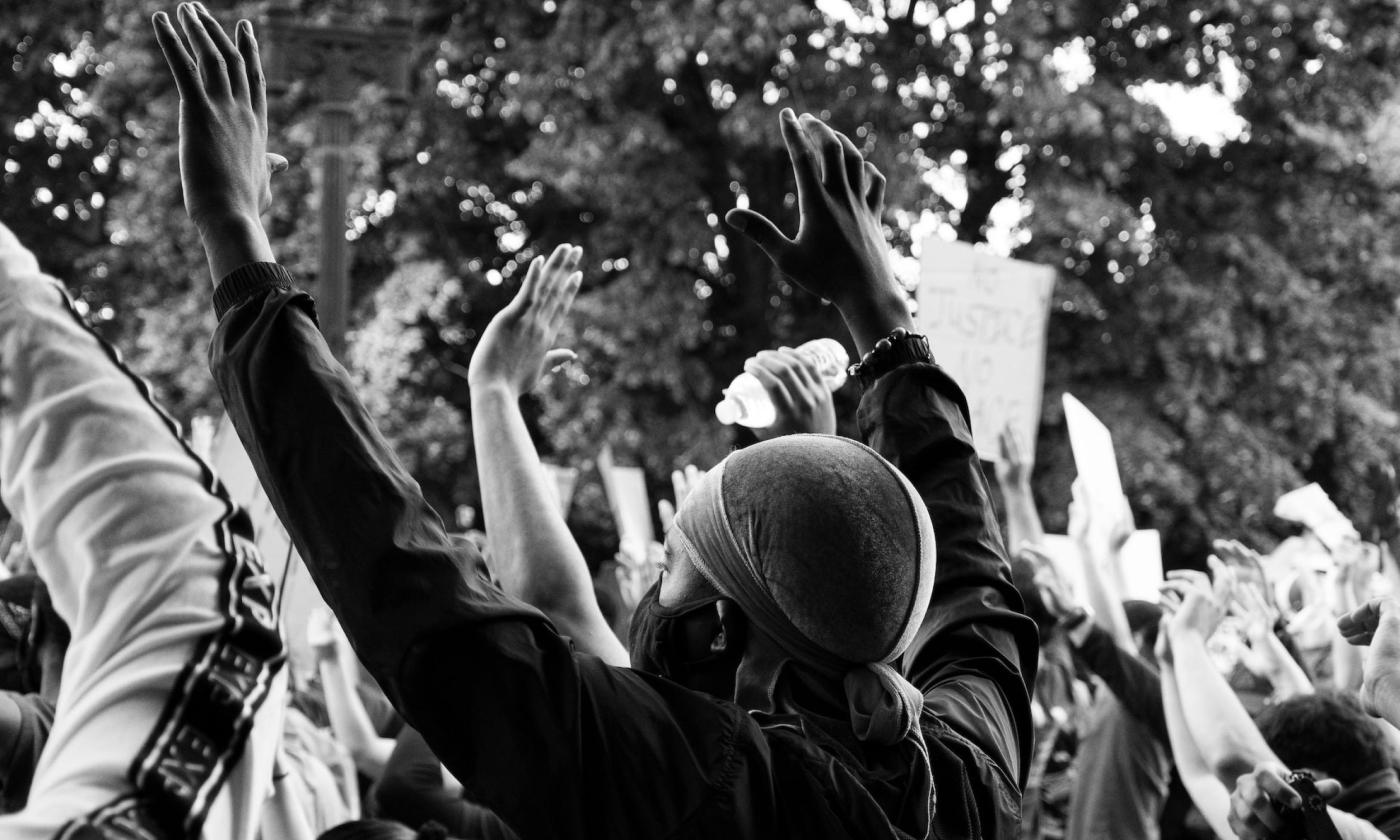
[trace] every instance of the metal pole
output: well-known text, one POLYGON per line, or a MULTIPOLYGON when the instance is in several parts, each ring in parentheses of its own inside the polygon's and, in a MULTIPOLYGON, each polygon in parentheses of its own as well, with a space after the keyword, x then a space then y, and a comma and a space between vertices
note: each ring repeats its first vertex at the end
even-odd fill
POLYGON ((319 143, 321 150, 321 194, 319 203, 321 276, 318 285, 318 316, 327 342, 335 356, 343 361, 350 304, 350 292, 348 270, 348 244, 346 239, 347 163, 346 158, 351 137, 351 109, 346 103, 327 103, 320 108, 319 143))

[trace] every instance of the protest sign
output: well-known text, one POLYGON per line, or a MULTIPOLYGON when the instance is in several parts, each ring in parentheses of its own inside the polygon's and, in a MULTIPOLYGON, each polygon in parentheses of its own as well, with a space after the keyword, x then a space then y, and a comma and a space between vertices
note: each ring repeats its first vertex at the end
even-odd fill
MULTIPOLYGON (((1159 587, 1164 578, 1161 554, 1160 533, 1155 530, 1136 530, 1125 544, 1119 556, 1118 576, 1124 586, 1121 595, 1124 599, 1134 599, 1157 602, 1159 594, 1159 587)), ((1074 539, 1065 535, 1046 534, 1037 545, 1051 560, 1059 574, 1076 598, 1083 604, 1088 600, 1085 565, 1087 561, 1074 539)))
POLYGON ((638 467, 624 467, 616 465, 610 446, 605 446, 598 456, 598 466, 621 541, 637 551, 645 552, 647 547, 654 539, 651 509, 646 488, 644 471, 638 467))
POLYGON ((1083 483, 1088 502, 1097 510, 1108 511, 1117 510, 1122 503, 1123 492, 1111 435, 1107 427, 1078 400, 1066 392, 1062 398, 1070 442, 1079 480, 1083 483))
POLYGON ((1119 570, 1123 585, 1122 598, 1149 601, 1155 603, 1159 600, 1159 588, 1164 579, 1160 533, 1154 529, 1136 530, 1127 540, 1120 554, 1119 570))
POLYGON ((1352 522, 1339 510, 1324 490, 1316 482, 1282 495, 1275 504, 1274 513, 1278 517, 1302 524, 1315 534, 1328 550, 1334 552, 1349 541, 1361 539, 1359 533, 1352 522))
POLYGON ((558 503, 561 514, 566 518, 570 509, 578 474, 577 468, 564 466, 543 462, 542 466, 548 479, 548 487, 558 503))
POLYGON ((253 524, 255 543, 267 573, 279 586, 280 617, 283 621, 282 631, 287 641, 290 669, 302 678, 309 678, 316 673, 317 659, 307 640, 307 619, 317 607, 325 608, 325 603, 259 482, 251 462, 228 418, 224 416, 219 422, 211 441, 199 443, 208 446, 210 464, 234 501, 248 513, 253 524))
POLYGON ((928 335, 936 360, 964 390, 969 405, 974 443, 981 459, 1000 462, 998 435, 1009 424, 1033 454, 1039 424, 1044 373, 1046 331, 1055 273, 1052 268, 988 254, 965 243, 929 238, 922 243, 920 286, 918 290, 918 327, 928 335))

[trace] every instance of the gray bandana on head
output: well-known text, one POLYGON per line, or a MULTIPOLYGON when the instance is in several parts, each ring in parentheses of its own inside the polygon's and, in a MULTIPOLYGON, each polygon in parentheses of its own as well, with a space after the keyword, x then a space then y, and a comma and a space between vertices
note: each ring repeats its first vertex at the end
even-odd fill
POLYGON ((753 711, 773 712, 776 687, 786 661, 797 662, 842 685, 853 733, 862 742, 887 746, 909 742, 923 760, 913 772, 927 775, 931 796, 931 775, 919 723, 924 696, 891 664, 909 648, 923 620, 931 594, 935 564, 934 533, 924 503, 906 477, 875 451, 852 440, 830 436, 791 435, 733 453, 705 476, 678 513, 672 538, 700 572, 718 591, 738 605, 754 629, 772 641, 777 651, 754 650, 755 660, 741 664, 735 700, 753 711))

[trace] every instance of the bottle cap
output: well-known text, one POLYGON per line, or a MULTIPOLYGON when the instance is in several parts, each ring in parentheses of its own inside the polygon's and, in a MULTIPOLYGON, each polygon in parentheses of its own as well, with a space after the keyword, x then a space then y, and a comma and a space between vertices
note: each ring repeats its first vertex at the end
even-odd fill
POLYGON ((723 400, 716 404, 715 409, 715 414, 717 418, 722 424, 731 425, 737 422, 742 418, 744 414, 742 406, 735 400, 727 396, 723 400))

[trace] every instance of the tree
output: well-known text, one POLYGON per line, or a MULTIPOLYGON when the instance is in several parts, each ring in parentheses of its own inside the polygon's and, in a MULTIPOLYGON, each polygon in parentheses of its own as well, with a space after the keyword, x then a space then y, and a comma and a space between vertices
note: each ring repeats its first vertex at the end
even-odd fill
MULTIPOLYGON (((465 4, 437 1, 417 5, 414 94, 398 109, 367 90, 359 108, 362 152, 350 222, 359 308, 351 360, 384 426, 441 510, 476 499, 464 370, 477 336, 536 254, 563 240, 585 246, 590 264, 569 338, 583 364, 553 379, 531 408, 543 450, 586 467, 603 442, 646 466, 658 490, 669 468, 692 460, 706 467, 746 435, 715 425, 709 409, 744 357, 762 348, 844 333, 833 310, 780 278, 756 249, 724 229, 719 217, 741 200, 795 227, 792 185, 775 121, 779 106, 814 112, 849 133, 890 176, 889 232, 902 255, 928 230, 1014 243, 1017 256, 1059 267, 1036 486, 1052 529, 1062 524, 1072 469, 1057 397, 1067 388, 1083 398, 1114 429, 1129 492, 1142 524, 1166 530, 1169 564, 1198 563, 1210 537, 1230 534, 1264 544, 1280 533, 1268 510, 1279 492, 1316 479, 1365 527, 1375 515, 1368 467, 1395 461, 1397 349, 1394 168, 1383 159, 1377 125, 1393 95, 1397 12, 1391 2, 1006 2, 679 0, 486 0, 465 4), (1209 140, 1184 136, 1158 105, 1174 85, 1228 92, 1245 127, 1236 135, 1209 140)), ((134 0, 85 5, 95 65, 119 64, 97 87, 94 136, 112 136, 123 164, 108 190, 101 248, 55 243, 55 261, 75 264, 93 310, 113 312, 123 343, 185 412, 214 405, 203 365, 190 363, 210 327, 199 255, 172 184, 173 98, 134 0)), ((274 147, 299 165, 281 185, 272 231, 293 269, 313 273, 310 101, 296 87, 276 104, 274 147)), ((585 481, 574 522, 605 557, 607 518, 596 483, 585 481)), ((21 112, 50 88, 41 62, 2 90, 21 112)), ((81 42, 80 26, 54 29, 47 51, 81 42)), ((54 176, 70 190, 81 163, 54 176)))

